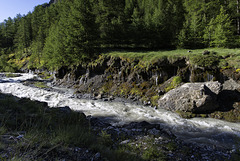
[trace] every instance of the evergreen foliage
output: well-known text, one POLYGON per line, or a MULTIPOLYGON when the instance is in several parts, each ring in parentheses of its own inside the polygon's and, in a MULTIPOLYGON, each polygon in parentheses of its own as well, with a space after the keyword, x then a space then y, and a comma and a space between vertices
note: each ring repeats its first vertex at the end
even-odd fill
POLYGON ((41 68, 45 67, 53 69, 59 68, 62 66, 76 65, 84 61, 94 58, 97 53, 96 49, 117 48, 144 48, 148 50, 159 49, 188 48, 219 47, 239 47, 240 22, 239 5, 238 1, 206 0, 62 0, 50 5, 42 5, 36 6, 33 12, 23 16, 18 14, 14 19, 9 18, 0 24, 0 48, 1 54, 8 55, 12 53, 16 53, 17 58, 30 57, 30 68, 41 68))

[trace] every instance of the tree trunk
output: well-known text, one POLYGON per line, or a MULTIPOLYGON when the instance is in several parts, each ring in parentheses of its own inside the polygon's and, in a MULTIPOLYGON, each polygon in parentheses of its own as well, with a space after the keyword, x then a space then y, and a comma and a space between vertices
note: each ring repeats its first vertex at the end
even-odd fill
POLYGON ((237 5, 236 4, 237 8, 237 34, 240 35, 240 23, 239 10, 239 0, 236 1, 237 5))

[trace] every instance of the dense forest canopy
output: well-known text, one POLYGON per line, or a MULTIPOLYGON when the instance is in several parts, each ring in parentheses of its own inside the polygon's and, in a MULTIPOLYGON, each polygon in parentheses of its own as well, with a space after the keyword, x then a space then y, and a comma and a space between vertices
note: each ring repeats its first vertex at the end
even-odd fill
POLYGON ((143 48, 149 50, 163 49, 186 48, 223 47, 239 47, 240 23, 239 0, 61 0, 56 3, 46 4, 36 6, 33 12, 23 16, 18 14, 15 18, 9 18, 0 24, 0 67, 4 65, 12 54, 20 60, 24 58, 29 59, 30 68, 34 68, 45 67, 51 69, 55 69, 62 66, 75 65, 92 58, 98 53, 99 49, 112 48, 143 48))

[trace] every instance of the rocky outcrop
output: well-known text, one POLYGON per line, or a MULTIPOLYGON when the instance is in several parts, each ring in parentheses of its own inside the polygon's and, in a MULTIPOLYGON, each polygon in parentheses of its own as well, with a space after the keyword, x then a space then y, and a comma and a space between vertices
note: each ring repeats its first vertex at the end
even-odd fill
POLYGON ((102 56, 98 59, 84 66, 73 67, 73 69, 60 68, 55 75, 57 79, 54 84, 58 86, 70 87, 70 88, 74 87, 76 89, 76 93, 80 94, 89 93, 97 99, 101 98, 102 99, 113 97, 120 97, 143 102, 147 102, 148 105, 156 106, 156 103, 159 96, 165 93, 165 88, 168 87, 172 80, 171 78, 175 76, 179 73, 184 77, 189 78, 188 73, 189 74, 185 58, 180 59, 176 59, 176 61, 169 62, 167 59, 160 60, 152 64, 147 67, 143 66, 143 63, 138 60, 128 60, 117 57, 102 56))
POLYGON ((86 64, 73 67, 63 67, 58 70, 55 75, 57 79, 54 83, 54 85, 72 88, 76 89, 76 95, 80 98, 86 94, 94 99, 111 100, 118 98, 124 98, 136 102, 140 102, 146 105, 150 105, 153 107, 158 107, 173 111, 187 111, 197 113, 207 113, 218 109, 219 104, 221 105, 220 109, 228 110, 232 108, 234 103, 238 102, 240 87, 239 89, 240 72, 230 68, 224 68, 220 69, 216 67, 196 67, 188 63, 187 59, 183 57, 169 61, 167 58, 160 59, 151 64, 144 64, 144 62, 138 59, 126 59, 119 57, 114 57, 102 55, 97 59, 86 64), (185 83, 186 82, 191 82, 184 85, 166 94, 169 90, 185 83), (174 83, 176 76, 180 78, 181 82, 174 83), (222 91, 220 83, 224 86, 222 91), (213 80, 219 82, 208 82, 213 80), (205 83, 198 83, 200 82, 207 82, 205 83), (163 97, 159 100, 162 95, 163 97))
POLYGON ((182 111, 187 112, 202 113, 206 113, 211 112, 215 110, 219 107, 219 105, 217 101, 217 96, 220 92, 222 87, 220 83, 218 82, 207 82, 203 83, 187 83, 177 88, 170 91, 163 96, 158 102, 158 107, 173 111, 182 111))

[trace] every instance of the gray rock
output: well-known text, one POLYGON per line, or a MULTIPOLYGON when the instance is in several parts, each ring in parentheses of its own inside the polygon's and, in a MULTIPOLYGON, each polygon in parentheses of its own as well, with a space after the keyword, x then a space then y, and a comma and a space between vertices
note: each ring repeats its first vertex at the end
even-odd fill
POLYGON ((181 111, 188 112, 203 113, 210 112, 216 110, 219 106, 217 100, 217 96, 221 91, 222 87, 220 83, 218 82, 207 82, 203 83, 187 83, 177 88, 170 91, 163 96, 158 102, 158 107, 173 111, 181 111))
POLYGON ((230 79, 226 81, 223 83, 223 90, 229 90, 234 91, 235 90, 240 91, 240 84, 239 84, 235 81, 232 79, 230 79))

